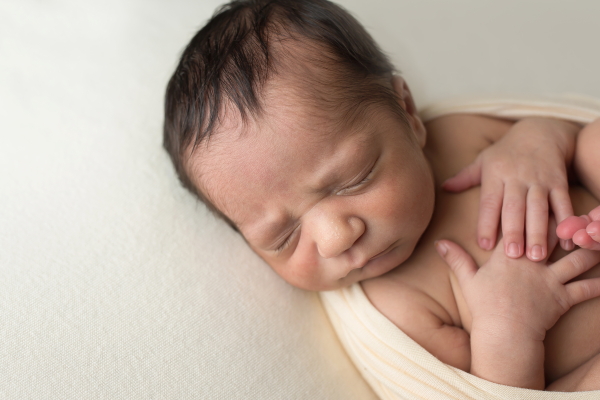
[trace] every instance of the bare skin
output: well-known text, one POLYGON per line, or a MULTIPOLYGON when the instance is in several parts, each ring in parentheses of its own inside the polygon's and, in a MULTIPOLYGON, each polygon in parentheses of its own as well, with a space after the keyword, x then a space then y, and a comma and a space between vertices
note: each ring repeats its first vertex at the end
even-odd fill
MULTIPOLYGON (((480 197, 478 187, 456 194, 442 191, 442 183, 472 163, 483 150, 521 124, 479 116, 457 115, 439 118, 429 123, 426 130, 419 118, 410 92, 401 78, 394 79, 391 84, 406 115, 406 122, 399 121, 386 107, 369 110, 356 126, 343 126, 311 101, 288 89, 298 86, 283 77, 265 89, 265 115, 243 126, 232 114, 223 117, 222 133, 198 149, 190 158, 188 167, 197 185, 208 197, 239 229, 252 249, 259 255, 288 283, 307 290, 329 290, 361 282, 368 297, 381 312, 426 349, 446 363, 470 371, 476 361, 493 374, 480 374, 483 378, 515 386, 543 388, 545 383, 555 390, 579 390, 581 382, 593 382, 588 372, 575 384, 561 386, 561 379, 587 365, 587 372, 595 370, 588 360, 600 352, 600 342, 594 335, 600 326, 588 317, 598 314, 599 301, 591 300, 574 307, 559 320, 543 321, 544 342, 539 344, 547 362, 533 383, 495 379, 494 359, 471 350, 472 316, 464 300, 461 287, 448 265, 437 254, 432 242, 442 238, 454 240, 471 254, 478 265, 485 263, 492 253, 479 247, 477 239, 478 208, 480 197)), ((585 188, 570 190, 576 214, 586 213, 599 203, 585 188)), ((519 303, 512 310, 527 309, 532 314, 539 308, 519 303)), ((520 357, 539 363, 543 355, 520 357)), ((572 130, 570 124, 554 121, 563 130, 572 130)), ((590 290, 588 298, 600 295, 600 284, 596 283, 597 293, 590 290)), ((523 257, 513 262, 534 262, 523 257)), ((594 267, 586 276, 600 273, 594 267)), ((508 363, 503 372, 515 369, 508 363)), ((586 300, 580 296, 573 304, 586 300)), ((521 343, 520 338, 506 343, 521 343)))
MULTIPOLYGON (((451 194, 441 189, 441 184, 473 161, 487 142, 476 133, 483 131, 499 137, 512 126, 513 122, 478 116, 455 115, 439 118, 427 124, 428 138, 424 153, 431 162, 436 184, 436 202, 434 214, 427 230, 410 258, 399 267, 382 276, 361 282, 363 289, 374 305, 386 316, 410 336, 444 362, 466 370, 470 370, 469 335, 472 322, 470 310, 465 303, 461 288, 455 276, 436 252, 433 242, 441 238, 450 239, 464 248, 479 266, 489 260, 491 252, 481 249, 477 243, 477 229, 480 192, 479 187, 457 194, 451 194)), ((551 390, 588 390, 600 388, 591 384, 598 376, 597 356, 600 352, 600 342, 597 333, 600 329, 600 319, 589 318, 600 313, 600 299, 596 298, 574 306, 547 332, 544 342, 546 383, 551 390)), ((575 214, 586 214, 598 205, 598 200, 583 187, 572 187, 570 192, 575 214)), ((600 276, 600 265, 585 273, 585 278, 600 276)), ((554 260, 566 253, 559 248, 552 256, 554 260)))
MULTIPOLYGON (((577 150, 578 156, 576 162, 576 167, 579 171, 583 183, 592 188, 595 187, 600 180, 600 159, 597 155, 600 144, 598 131, 600 131, 600 119, 593 122, 584 128, 580 134, 577 150)), ((557 229, 557 235, 564 240, 571 240, 577 245, 583 248, 594 250, 600 250, 600 207, 597 207, 587 214, 580 217, 571 217, 559 225, 557 229)))

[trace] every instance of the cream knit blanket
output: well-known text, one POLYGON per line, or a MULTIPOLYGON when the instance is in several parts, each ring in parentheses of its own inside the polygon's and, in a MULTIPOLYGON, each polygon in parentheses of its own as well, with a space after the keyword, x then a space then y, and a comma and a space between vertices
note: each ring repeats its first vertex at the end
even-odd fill
MULTIPOLYGON (((321 299, 332 323, 344 347, 363 376, 382 399, 455 399, 459 400, 478 399, 534 399, 538 400, 555 399, 600 399, 600 391, 569 393, 547 392, 510 387, 489 382, 445 364, 440 361, 415 342, 372 306, 358 283, 350 287, 334 291, 321 292, 321 299)), ((600 117, 600 101, 576 96, 565 96, 560 98, 530 99, 517 98, 499 99, 457 100, 428 107, 421 112, 422 118, 426 121, 442 115, 453 113, 475 113, 515 119, 531 116, 543 116, 567 119, 584 124, 600 117)))

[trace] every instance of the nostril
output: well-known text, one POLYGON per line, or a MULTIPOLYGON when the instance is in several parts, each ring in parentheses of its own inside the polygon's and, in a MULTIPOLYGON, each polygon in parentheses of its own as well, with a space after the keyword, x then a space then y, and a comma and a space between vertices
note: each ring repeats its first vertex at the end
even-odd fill
POLYGON ((366 226, 363 220, 357 217, 351 217, 349 220, 349 224, 350 224, 354 231, 354 237, 355 235, 354 241, 358 240, 365 232, 366 230, 366 226))

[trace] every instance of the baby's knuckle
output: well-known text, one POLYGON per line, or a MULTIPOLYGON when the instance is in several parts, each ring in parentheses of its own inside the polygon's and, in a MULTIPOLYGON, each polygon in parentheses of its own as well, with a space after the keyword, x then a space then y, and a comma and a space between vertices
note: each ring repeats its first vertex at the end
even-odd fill
POLYGON ((500 201, 497 196, 491 195, 486 195, 488 196, 483 196, 480 202, 480 207, 483 212, 494 212, 499 209, 500 205, 500 201))
POLYGON ((555 293, 554 296, 556 302, 559 306, 562 311, 561 315, 562 314, 563 314, 570 309, 571 305, 569 301, 562 296, 559 295, 555 293))
POLYGON ((571 255, 570 262, 572 269, 576 271, 577 275, 585 270, 586 266, 585 258, 583 257, 581 253, 572 253, 571 255))
POLYGON ((588 282, 584 281, 578 281, 579 285, 576 288, 574 293, 572 293, 572 297, 578 301, 583 301, 590 298, 594 297, 594 291, 592 287, 588 282))
POLYGON ((569 186, 568 181, 565 177, 564 180, 561 176, 561 178, 556 180, 553 186, 555 187, 552 189, 567 194, 569 190, 569 186))
POLYGON ((523 231, 513 226, 511 226, 503 225, 503 229, 504 233, 503 234, 504 238, 507 243, 510 243, 522 237, 523 231))
POLYGON ((593 297, 595 292, 589 282, 583 282, 580 286, 580 298, 587 299, 591 298, 593 297))
POLYGON ((507 200, 503 206, 503 212, 513 213, 518 212, 522 210, 523 206, 521 201, 513 200, 507 200))
POLYGON ((537 195, 541 199, 547 197, 549 190, 547 185, 540 184, 538 183, 534 183, 530 185, 529 190, 531 193, 537 195))

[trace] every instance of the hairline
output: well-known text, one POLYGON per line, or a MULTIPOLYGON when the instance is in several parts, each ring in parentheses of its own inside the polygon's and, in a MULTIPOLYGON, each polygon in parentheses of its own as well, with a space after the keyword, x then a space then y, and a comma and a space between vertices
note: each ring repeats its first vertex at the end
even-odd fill
MULTIPOLYGON (((232 131, 223 131, 217 124, 214 133, 199 143, 190 143, 184 152, 184 164, 185 173, 188 178, 193 189, 193 193, 204 203, 212 213, 221 218, 235 230, 242 233, 236 223, 223 211, 216 206, 214 197, 207 190, 202 188, 202 176, 208 175, 208 171, 202 168, 200 162, 194 162, 200 151, 209 151, 211 139, 218 141, 219 137, 230 134, 239 136, 235 140, 252 133, 251 125, 256 126, 261 118, 266 118, 269 114, 262 102, 260 115, 253 115, 249 118, 243 118, 238 110, 228 104, 224 106, 225 111, 220 115, 220 119, 235 118, 238 129, 232 131)), ((332 129, 327 129, 322 131, 324 135, 338 134, 342 132, 353 132, 358 130, 367 129, 364 125, 368 123, 369 117, 377 112, 375 106, 386 106, 402 125, 409 126, 406 117, 399 104, 395 103, 393 107, 382 100, 373 102, 361 99, 350 107, 354 110, 350 118, 346 118, 348 113, 334 116, 332 129)), ((311 94, 300 96, 302 102, 315 109, 322 110, 316 103, 324 101, 323 97, 310 104, 311 94)), ((213 167, 210 172, 211 176, 216 176, 219 172, 219 168, 213 167)))

